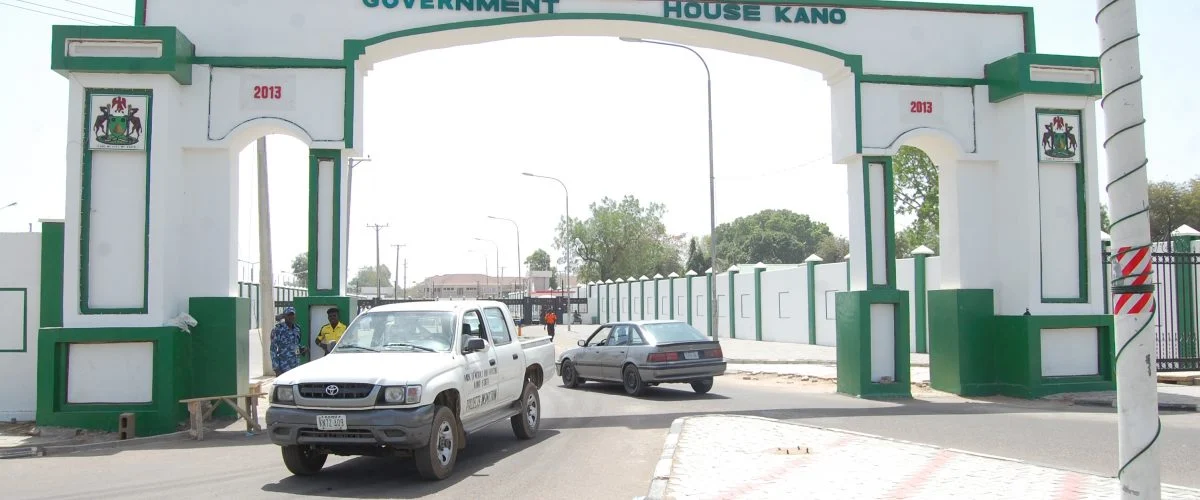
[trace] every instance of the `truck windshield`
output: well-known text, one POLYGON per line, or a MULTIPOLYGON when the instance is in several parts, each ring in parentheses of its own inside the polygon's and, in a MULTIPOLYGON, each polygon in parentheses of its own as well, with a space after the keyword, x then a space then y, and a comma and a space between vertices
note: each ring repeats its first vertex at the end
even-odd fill
POLYGON ((449 352, 453 346, 455 316, 453 312, 430 311, 402 311, 400 312, 370 312, 360 316, 353 321, 336 346, 334 352, 386 351, 391 352, 449 352))

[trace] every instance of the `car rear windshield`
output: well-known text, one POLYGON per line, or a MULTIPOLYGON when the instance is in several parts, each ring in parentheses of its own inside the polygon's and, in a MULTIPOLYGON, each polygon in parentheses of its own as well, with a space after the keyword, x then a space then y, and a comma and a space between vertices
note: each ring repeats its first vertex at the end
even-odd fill
POLYGON ((681 323, 655 323, 642 325, 643 330, 649 335, 655 339, 658 344, 682 342, 686 342, 703 341, 707 340, 702 333, 688 324, 680 322, 681 323))

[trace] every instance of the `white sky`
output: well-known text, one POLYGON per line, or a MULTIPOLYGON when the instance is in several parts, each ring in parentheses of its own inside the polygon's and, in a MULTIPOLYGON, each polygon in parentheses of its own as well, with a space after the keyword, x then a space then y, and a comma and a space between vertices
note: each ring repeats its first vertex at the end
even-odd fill
MULTIPOLYGON (((378 65, 366 80, 365 151, 374 160, 355 168, 349 272, 375 261, 375 233, 367 223, 391 224, 380 233, 381 261, 392 268, 396 256, 390 244, 405 244, 409 282, 435 274, 483 271, 484 259, 495 274, 495 248, 475 237, 496 241, 505 275, 512 276, 517 263, 515 235, 511 223, 486 219, 487 214, 517 220, 525 256, 540 247, 550 252, 553 229, 564 208, 563 189, 555 182, 521 176, 523 170, 559 178, 569 187, 572 216, 587 216, 589 205, 605 196, 618 199, 628 194, 667 205, 667 228, 675 233, 708 234, 709 220, 704 73, 695 57, 683 50, 600 38, 582 37, 514 40, 414 54, 378 65)), ((835 233, 847 235, 846 180, 841 167, 830 164, 829 91, 817 73, 778 62, 700 49, 712 69, 718 224, 768 208, 788 208, 827 223, 835 233)), ((63 218, 67 80, 49 70, 50 26, 75 22, 0 5, 0 42, 9 74, 0 83, 9 119, 0 121, 0 142, 10 151, 29 151, 33 154, 0 162, 0 207, 16 200, 17 206, 0 210, 0 231, 24 231, 39 218, 63 218)), ((1194 27, 1200 19, 1200 2, 1193 0, 1142 0, 1139 7, 1151 180, 1185 180, 1198 172, 1187 149, 1200 142, 1193 118, 1200 110, 1193 86, 1200 78, 1194 27)), ((293 256, 307 249, 307 151, 300 141, 274 135, 269 140, 269 172, 275 269, 287 269, 293 256)), ((975 1, 1036 7, 1038 52, 1073 55, 1098 54, 1094 0, 975 1)), ((253 144, 242 155, 240 258, 257 261, 253 144)), ((131 23, 133 18, 97 11, 66 0, 37 0, 44 6, 131 23)), ((132 16, 133 0, 78 0, 84 3, 132 16)), ((3 0, 7 3, 60 14, 66 13, 3 0)), ((1102 159, 1099 185, 1107 181, 1102 159)))

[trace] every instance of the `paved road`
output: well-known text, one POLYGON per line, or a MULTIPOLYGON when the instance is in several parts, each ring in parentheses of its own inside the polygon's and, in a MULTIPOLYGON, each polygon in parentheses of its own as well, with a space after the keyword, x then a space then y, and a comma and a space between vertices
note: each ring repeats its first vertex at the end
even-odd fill
MULTIPOLYGON (((590 384, 576 390, 561 388, 557 380, 543 388, 544 423, 539 437, 531 442, 517 442, 506 422, 472 436, 452 478, 438 483, 421 482, 409 462, 396 459, 331 457, 325 472, 317 478, 292 478, 282 466, 278 449, 260 436, 227 435, 203 443, 179 442, 84 454, 0 461, 6 498, 181 498, 310 496, 364 498, 472 498, 595 499, 629 498, 644 494, 669 424, 680 416, 710 413, 758 415, 853 430, 1111 475, 1115 472, 1116 440, 1115 414, 1111 410, 1067 407, 1057 403, 1004 400, 999 403, 966 403, 956 398, 928 398, 899 403, 860 400, 833 394, 830 385, 803 384, 786 378, 743 379, 740 375, 720 378, 711 394, 701 396, 668 387, 653 388, 644 399, 627 398, 619 387, 590 384)), ((1164 415, 1163 452, 1165 482, 1200 488, 1200 476, 1195 475, 1195 458, 1200 452, 1200 414, 1164 415)), ((564 334, 558 344, 573 341, 564 334)))

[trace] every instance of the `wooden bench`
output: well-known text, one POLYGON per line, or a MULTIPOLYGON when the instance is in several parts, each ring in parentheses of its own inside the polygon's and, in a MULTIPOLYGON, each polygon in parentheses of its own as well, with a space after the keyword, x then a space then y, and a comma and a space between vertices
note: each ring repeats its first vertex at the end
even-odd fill
POLYGON ((202 440, 204 435, 204 423, 212 414, 215 409, 223 403, 233 408, 247 423, 247 432, 261 432, 262 428, 258 423, 258 399, 268 393, 259 392, 259 386, 252 387, 252 393, 184 399, 179 402, 187 404, 190 416, 190 423, 189 434, 193 439, 202 440), (242 408, 237 404, 239 399, 244 399, 246 407, 242 408))

